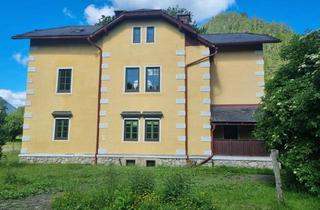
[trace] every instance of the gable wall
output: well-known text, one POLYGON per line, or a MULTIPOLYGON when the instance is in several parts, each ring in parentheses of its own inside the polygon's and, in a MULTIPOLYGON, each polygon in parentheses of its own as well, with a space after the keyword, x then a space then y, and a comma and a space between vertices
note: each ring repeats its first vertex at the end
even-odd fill
POLYGON ((211 68, 211 78, 212 76, 211 85, 212 90, 211 93, 211 100, 214 105, 229 104, 259 104, 264 93, 264 64, 262 50, 262 46, 255 46, 251 47, 245 46, 247 47, 237 47, 221 48, 215 57, 214 62, 211 68))

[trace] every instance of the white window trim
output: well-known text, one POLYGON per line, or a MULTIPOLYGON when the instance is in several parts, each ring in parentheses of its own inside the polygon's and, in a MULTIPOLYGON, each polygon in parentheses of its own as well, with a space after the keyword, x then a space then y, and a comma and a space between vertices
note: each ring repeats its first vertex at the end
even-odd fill
POLYGON ((69 142, 70 140, 71 123, 71 118, 65 117, 57 117, 53 119, 53 128, 52 137, 52 141, 57 142, 69 142), (67 139, 64 140, 62 139, 59 140, 55 139, 55 135, 56 121, 58 119, 67 119, 69 120, 68 135, 67 139))
POLYGON ((161 94, 162 92, 162 66, 160 65, 145 65, 144 68, 144 73, 143 77, 144 81, 143 93, 148 94, 161 94), (158 67, 160 70, 160 90, 157 92, 149 91, 145 90, 147 89, 147 80, 146 82, 147 76, 147 68, 148 68, 152 67, 150 68, 154 67, 158 67))
POLYGON ((142 37, 143 31, 143 27, 138 25, 134 25, 133 27, 132 25, 131 32, 132 30, 131 35, 131 44, 135 45, 139 45, 142 44, 143 40, 142 37), (134 38, 134 28, 138 28, 139 26, 140 30, 140 42, 139 43, 135 43, 133 42, 134 38))
POLYGON ((144 143, 161 143, 161 126, 162 128, 161 122, 161 118, 144 118, 143 127, 143 139, 144 143), (159 141, 146 141, 145 134, 146 129, 145 122, 147 120, 159 120, 159 141))
POLYGON ((141 86, 142 82, 141 81, 143 77, 142 78, 141 70, 141 66, 124 66, 123 75, 123 93, 126 94, 141 94, 141 87, 142 85, 141 86), (139 70, 139 91, 137 92, 126 92, 126 69, 129 68, 138 68, 139 70))
POLYGON ((56 71, 56 84, 55 91, 56 95, 71 95, 73 91, 73 84, 74 72, 74 68, 72 67, 58 67, 56 71), (62 69, 71 69, 71 81, 70 92, 68 93, 62 93, 58 92, 58 82, 59 74, 59 70, 61 70, 62 69))
POLYGON ((122 143, 139 143, 140 141, 140 118, 123 118, 122 121, 122 131, 121 129, 122 135, 122 143), (124 136, 125 120, 137 120, 138 122, 138 140, 136 141, 125 141, 124 136))
POLYGON ((145 27, 145 36, 144 43, 147 44, 155 44, 156 42, 156 27, 153 25, 148 25, 146 26, 145 27), (149 27, 153 27, 154 29, 154 41, 152 42, 147 42, 147 28, 149 27))

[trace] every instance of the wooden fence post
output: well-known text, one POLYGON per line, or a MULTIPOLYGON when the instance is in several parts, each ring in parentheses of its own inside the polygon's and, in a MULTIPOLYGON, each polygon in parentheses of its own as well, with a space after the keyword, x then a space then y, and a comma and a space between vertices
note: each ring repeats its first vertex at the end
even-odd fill
POLYGON ((278 159, 279 151, 274 149, 271 150, 271 155, 273 168, 275 179, 276 189, 278 202, 281 203, 283 203, 284 200, 283 195, 281 179, 280 170, 278 159))

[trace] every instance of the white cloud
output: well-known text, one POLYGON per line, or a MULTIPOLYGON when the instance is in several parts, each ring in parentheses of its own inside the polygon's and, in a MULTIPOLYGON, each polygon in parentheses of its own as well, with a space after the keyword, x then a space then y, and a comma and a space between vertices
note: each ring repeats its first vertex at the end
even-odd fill
POLYGON ((114 10, 131 10, 144 8, 153 9, 165 9, 171 6, 179 5, 179 6, 190 10, 193 14, 196 21, 201 21, 216 15, 224 11, 234 4, 236 0, 112 0, 111 6, 106 6, 99 8, 92 4, 85 9, 85 13, 86 19, 89 24, 93 24, 96 23, 102 14, 109 15, 113 14, 114 10))
POLYGON ((64 7, 62 11, 65 16, 70 18, 72 19, 76 18, 75 17, 72 12, 71 10, 66 7, 64 7))
POLYGON ((13 56, 12 56, 15 61, 20 64, 24 66, 27 66, 28 62, 29 58, 28 60, 28 56, 24 56, 23 54, 19 53, 14 53, 13 56))
POLYGON ((0 89, 0 96, 4 99, 11 104, 16 107, 23 106, 25 105, 26 96, 25 92, 14 92, 10 90, 2 89, 0 89))
POLYGON ((114 14, 114 8, 112 7, 106 6, 99 8, 92 4, 85 8, 84 15, 85 13, 86 20, 88 24, 93 24, 97 23, 99 19, 100 19, 102 15, 109 16, 113 16, 114 14))

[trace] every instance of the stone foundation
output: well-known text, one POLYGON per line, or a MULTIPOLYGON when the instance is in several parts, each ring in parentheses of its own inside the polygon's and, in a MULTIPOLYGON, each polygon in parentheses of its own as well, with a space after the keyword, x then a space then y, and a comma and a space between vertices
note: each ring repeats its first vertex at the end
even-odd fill
POLYGON ((241 167, 260 168, 268 168, 272 169, 273 166, 272 165, 271 158, 269 157, 250 157, 232 156, 214 156, 213 159, 213 165, 216 166, 228 166, 241 167))
MULTIPOLYGON (((112 156, 98 155, 98 164, 105 165, 114 165, 125 166, 127 163, 127 161, 134 161, 136 166, 146 166, 147 161, 155 161, 155 166, 183 166, 187 165, 185 157, 153 157, 129 156, 125 157, 121 156, 112 156)), ((214 156, 212 160, 207 162, 204 166, 231 166, 242 167, 265 168, 272 168, 271 158, 267 157, 245 157, 223 156, 214 156)), ((81 155, 80 156, 74 155, 62 155, 56 156, 52 155, 48 156, 35 155, 37 156, 27 155, 20 155, 20 162, 40 164, 42 163, 53 164, 94 164, 94 156, 92 155, 85 156, 81 155)), ((206 159, 203 157, 190 157, 190 161, 194 164, 199 163, 206 159)))
POLYGON ((20 154, 19 160, 20 158, 20 162, 26 163, 37 164, 94 164, 94 157, 76 156, 21 156, 20 154))

